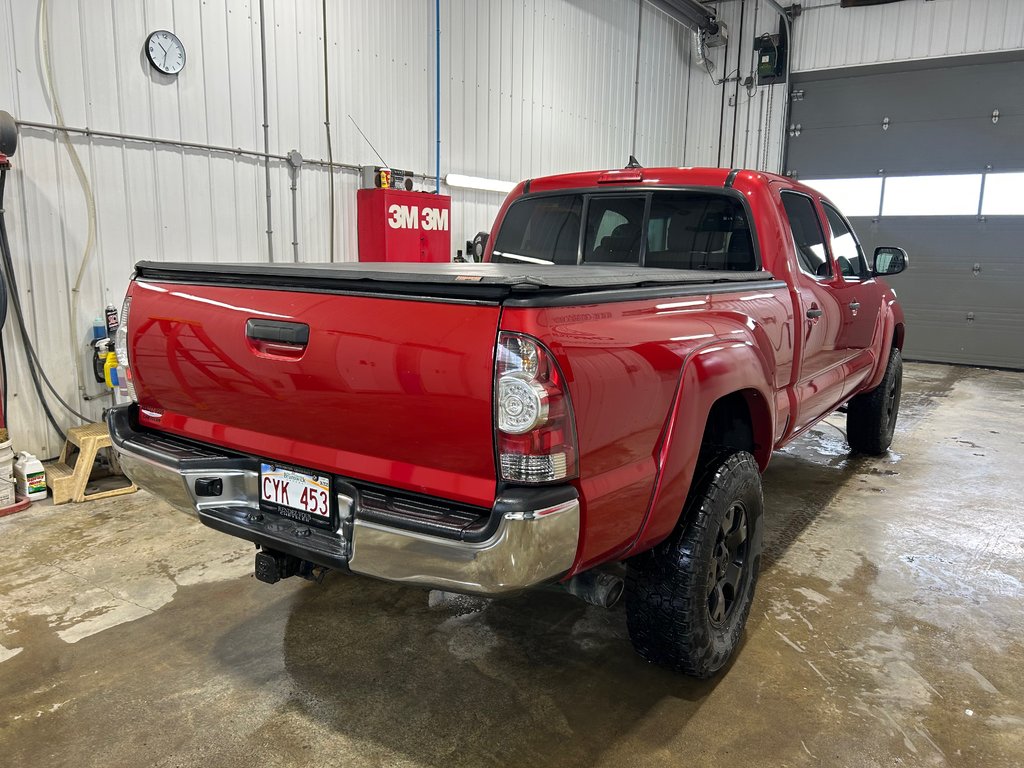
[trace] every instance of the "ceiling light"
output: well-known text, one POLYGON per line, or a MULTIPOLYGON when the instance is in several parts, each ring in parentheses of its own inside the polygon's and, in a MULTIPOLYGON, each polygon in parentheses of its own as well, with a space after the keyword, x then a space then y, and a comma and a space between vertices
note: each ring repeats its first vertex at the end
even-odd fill
POLYGON ((448 186, 504 193, 506 194, 511 191, 516 187, 517 183, 485 178, 469 176, 457 174, 447 174, 445 177, 445 182, 448 186))

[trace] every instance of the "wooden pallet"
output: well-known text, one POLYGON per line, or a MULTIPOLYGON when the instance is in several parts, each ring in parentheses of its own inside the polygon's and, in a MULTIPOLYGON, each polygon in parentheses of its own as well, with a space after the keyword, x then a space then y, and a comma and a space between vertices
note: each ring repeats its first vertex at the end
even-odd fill
POLYGON ((136 492, 137 488, 134 484, 87 494, 86 491, 93 474, 94 466, 99 450, 112 447, 108 429, 105 423, 94 423, 68 430, 67 438, 58 461, 46 466, 46 481, 52 492, 54 505, 60 504, 107 498, 136 492), (77 448, 77 456, 73 466, 69 465, 68 460, 77 448))

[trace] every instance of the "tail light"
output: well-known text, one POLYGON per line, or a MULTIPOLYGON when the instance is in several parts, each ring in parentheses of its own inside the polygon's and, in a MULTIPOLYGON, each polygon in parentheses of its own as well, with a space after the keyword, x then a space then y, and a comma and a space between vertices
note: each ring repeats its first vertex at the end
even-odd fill
POLYGON ((495 429, 500 475, 503 480, 512 482, 539 483, 563 480, 577 476, 577 446, 572 407, 563 375, 551 353, 538 341, 522 334, 501 332, 498 338, 495 377, 495 429))
POLYGON ((138 402, 132 375, 128 350, 128 328, 130 309, 132 299, 129 294, 124 300, 121 311, 119 325, 115 335, 115 351, 119 366, 124 370, 124 380, 128 395, 133 402, 138 402))

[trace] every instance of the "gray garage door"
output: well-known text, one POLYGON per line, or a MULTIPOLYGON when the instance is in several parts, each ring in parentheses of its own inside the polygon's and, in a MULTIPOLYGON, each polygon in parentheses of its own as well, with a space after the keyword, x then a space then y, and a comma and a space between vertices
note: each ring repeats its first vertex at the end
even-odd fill
POLYGON ((869 254, 876 245, 903 245, 911 255, 911 269, 892 280, 907 314, 906 358, 1024 369, 1024 51, 1008 55, 937 60, 903 69, 875 67, 795 75, 786 170, 832 197, 850 217, 869 254))

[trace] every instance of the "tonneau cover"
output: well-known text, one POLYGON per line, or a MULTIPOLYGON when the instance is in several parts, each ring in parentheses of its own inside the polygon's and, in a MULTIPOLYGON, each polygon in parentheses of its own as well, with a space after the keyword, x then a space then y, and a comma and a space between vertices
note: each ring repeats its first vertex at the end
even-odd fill
POLYGON ((631 265, 529 265, 485 263, 195 263, 141 261, 136 266, 136 276, 144 280, 209 284, 227 284, 257 288, 354 292, 380 292, 470 299, 497 300, 514 296, 575 293, 603 290, 677 285, 684 286, 772 281, 774 276, 764 270, 751 272, 644 268, 631 265))

